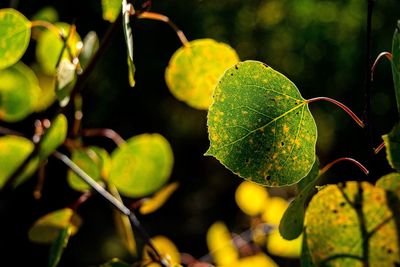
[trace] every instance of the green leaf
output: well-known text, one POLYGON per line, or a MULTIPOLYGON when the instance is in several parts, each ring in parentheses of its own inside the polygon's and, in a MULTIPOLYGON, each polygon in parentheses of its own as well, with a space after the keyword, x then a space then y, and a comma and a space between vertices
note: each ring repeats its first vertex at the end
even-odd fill
POLYGON ((307 239, 307 245, 313 261, 316 266, 365 266, 364 262, 368 262, 369 266, 394 266, 400 263, 398 241, 398 234, 396 224, 399 214, 399 210, 391 210, 393 200, 388 199, 384 190, 367 183, 348 182, 344 185, 331 185, 327 186, 315 195, 308 206, 305 220, 307 239))
POLYGON ((0 70, 0 119, 9 122, 15 122, 23 119, 33 112, 37 102, 40 91, 38 80, 32 70, 21 62, 19 62, 6 69, 0 70))
POLYGON ((51 23, 55 23, 55 22, 59 21, 59 17, 58 13, 56 9, 50 6, 46 6, 42 8, 37 12, 33 15, 32 20, 38 20, 47 21, 51 23))
POLYGON ((303 99, 295 85, 283 75, 262 63, 255 61, 246 61, 237 64, 226 71, 216 88, 213 95, 214 101, 208 112, 208 127, 210 143, 210 147, 206 154, 214 156, 226 167, 241 177, 268 186, 281 186, 295 184, 309 173, 315 161, 315 148, 317 136, 317 130, 315 122, 309 110, 307 101, 303 99))
POLYGON ((28 232, 29 238, 32 242, 47 244, 54 243, 60 235, 60 231, 70 227, 71 235, 74 235, 78 230, 81 224, 82 220, 72 209, 68 208, 63 209, 57 210, 47 214, 37 220, 28 232))
POLYGON ((38 67, 40 66, 34 66, 33 69, 34 70, 39 82, 39 86, 40 90, 39 94, 38 99, 35 106, 34 107, 34 111, 37 112, 41 112, 45 110, 53 104, 56 98, 55 90, 55 86, 56 80, 54 76, 50 76, 43 73, 43 71, 38 67))
MULTIPOLYGON (((45 30, 39 37, 37 41, 36 54, 37 60, 42 68, 45 74, 50 75, 56 74, 56 65, 60 56, 60 54, 63 48, 64 44, 63 40, 54 32, 47 30, 45 30)), ((81 40, 78 34, 76 32, 70 36, 67 43, 68 48, 65 49, 62 55, 61 59, 71 60, 69 53, 70 51, 73 57, 77 56, 78 50, 78 44, 81 40)), ((71 26, 65 23, 56 23, 55 25, 66 38, 71 30, 71 26)))
POLYGON ((389 192, 391 192, 395 195, 400 199, 400 173, 391 173, 382 177, 376 182, 376 186, 384 189, 389 192))
POLYGON ((83 68, 85 68, 86 67, 93 56, 97 51, 99 47, 99 40, 97 35, 95 31, 90 31, 84 38, 83 42, 83 46, 80 54, 79 55, 80 63, 83 68))
POLYGON ((148 195, 158 190, 166 183, 170 176, 173 165, 173 153, 170 145, 164 137, 158 134, 143 134, 131 138, 124 144, 116 149, 112 154, 112 164, 110 172, 110 182, 115 185, 122 195, 130 197, 140 197, 148 195))
POLYGON ((108 21, 112 23, 115 21, 121 11, 122 3, 122 1, 120 0, 101 0, 102 8, 103 19, 108 21))
POLYGON ((400 19, 397 23, 397 26, 394 33, 392 45, 392 61, 391 61, 393 80, 394 82, 395 92, 397 103, 398 111, 400 115, 400 19))
POLYGON ((308 175, 298 183, 303 182, 302 189, 296 197, 289 205, 284 214, 280 222, 279 227, 279 231, 283 238, 290 240, 297 238, 303 231, 304 219, 306 204, 314 190, 319 178, 319 165, 317 160, 314 164, 308 175))
POLYGON ((56 267, 58 264, 60 260, 64 250, 66 247, 68 243, 69 239, 71 235, 71 226, 68 226, 60 231, 58 236, 51 246, 49 260, 48 266, 51 267, 56 267))
POLYGON ((60 103, 60 106, 63 107, 67 105, 70 99, 70 95, 74 85, 77 76, 76 73, 76 65, 72 63, 68 60, 66 59, 62 59, 57 69, 57 87, 56 94, 58 99, 60 103))
POLYGON ((399 123, 394 126, 394 127, 390 133, 382 136, 383 141, 384 140, 387 159, 389 163, 392 168, 398 171, 400 171, 400 125, 399 123))
POLYGON ((115 258, 110 261, 101 265, 100 267, 129 267, 132 266, 128 264, 116 258, 115 258))
MULTIPOLYGON (((72 151, 72 155, 71 157, 72 161, 88 174, 92 178, 98 182, 102 180, 103 168, 106 163, 105 160, 110 160, 108 154, 104 149, 96 147, 89 147, 82 149, 76 149, 72 151)), ((84 192, 89 190, 92 188, 73 172, 69 170, 67 176, 67 180, 70 186, 75 190, 84 192)))
POLYGON ((33 151, 34 147, 33 143, 27 139, 19 136, 8 135, 6 136, 0 137, 0 189, 2 188, 8 179, 29 155, 33 151))
POLYGON ((301 267, 315 267, 315 265, 312 261, 311 255, 307 245, 307 237, 305 233, 304 233, 303 237, 302 248, 301 257, 300 259, 301 267))
POLYGON ((31 32, 31 23, 26 17, 16 10, 9 8, 4 9, 0 9, 0 69, 6 68, 16 63, 22 57, 26 50, 28 46, 30 40, 31 32))
POLYGON ((165 77, 167 85, 172 94, 178 99, 184 102, 193 108, 207 110, 212 101, 212 94, 217 84, 218 80, 228 68, 239 62, 239 59, 236 51, 226 44, 217 42, 211 39, 198 39, 200 40, 191 41, 188 46, 182 47, 175 52, 171 58, 165 73, 165 77))
POLYGON ((135 66, 133 60, 133 42, 132 31, 130 25, 130 18, 129 20, 130 15, 127 9, 128 4, 126 0, 122 0, 123 12, 123 28, 127 50, 127 57, 129 76, 129 83, 131 87, 135 87, 135 81, 134 77, 135 73, 135 66))
POLYGON ((41 160, 45 159, 53 153, 60 145, 64 143, 67 135, 68 123, 66 118, 62 113, 53 120, 50 127, 46 132, 43 137, 39 151, 39 156, 41 160))

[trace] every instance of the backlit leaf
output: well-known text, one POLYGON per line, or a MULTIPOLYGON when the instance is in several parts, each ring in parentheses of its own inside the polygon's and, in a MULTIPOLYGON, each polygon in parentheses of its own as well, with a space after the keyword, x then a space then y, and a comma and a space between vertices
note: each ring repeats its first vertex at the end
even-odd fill
POLYGON ((208 112, 208 127, 210 143, 210 148, 205 154, 214 156, 225 166, 239 176, 266 186, 281 186, 295 184, 309 173, 315 161, 315 147, 317 136, 316 124, 309 110, 307 101, 303 99, 295 85, 284 76, 261 62, 251 61, 246 61, 237 64, 225 72, 214 92, 214 101, 208 112))
POLYGON ((0 119, 9 122, 15 122, 23 119, 31 113, 32 113, 37 103, 40 90, 38 81, 33 71, 21 62, 20 62, 8 68, 0 70, 0 119))
POLYGON ((132 30, 130 26, 130 15, 128 10, 128 5, 126 0, 122 0, 123 12, 123 30, 125 38, 125 40, 127 48, 127 55, 128 71, 129 83, 131 87, 135 87, 135 66, 133 62, 133 43, 132 30))
POLYGON ((239 258, 239 253, 231 240, 231 236, 229 230, 223 222, 218 221, 211 225, 207 232, 207 245, 210 252, 216 265, 223 266, 231 266, 232 263, 236 262, 239 258))
MULTIPOLYGON (((37 41, 36 54, 37 60, 42 68, 45 74, 50 75, 54 75, 56 72, 56 65, 64 45, 63 40, 54 32, 47 30, 45 30, 39 37, 37 41)), ((78 52, 78 44, 81 40, 78 34, 76 32, 70 36, 67 43, 68 47, 64 51, 61 59, 71 60, 69 53, 69 50, 72 54, 72 56, 76 56, 78 52)), ((71 30, 71 26, 65 23, 56 23, 55 25, 66 38, 71 30)))
POLYGON ((27 158, 29 154, 33 151, 34 147, 33 143, 27 139, 19 136, 8 135, 6 136, 0 137, 0 188, 2 188, 8 179, 25 159, 27 158))
POLYGON ((235 195, 235 199, 237 204, 241 210, 245 213, 250 216, 255 216, 261 214, 264 210, 268 201, 268 193, 266 189, 254 183, 247 181, 245 181, 240 184, 236 190, 235 195))
POLYGON ((169 142, 162 136, 158 134, 143 134, 130 138, 127 142, 116 149, 112 154, 112 164, 110 172, 110 182, 114 184, 122 195, 130 197, 142 197, 150 194, 161 188, 169 178, 172 170, 173 162, 173 153, 169 142))
POLYGON ((313 261, 316 266, 365 266, 363 262, 368 262, 369 266, 394 266, 400 264, 398 241, 398 234, 396 224, 399 210, 391 210, 392 204, 386 195, 385 191, 366 182, 359 183, 355 182, 348 182, 344 185, 331 185, 327 186, 315 195, 308 206, 305 218, 305 230, 307 237, 307 245, 313 261), (365 228, 365 232, 359 230, 365 228), (368 250, 364 249, 368 245, 368 250))
POLYGON ((175 52, 171 58, 165 74, 166 83, 172 94, 178 99, 184 102, 194 108, 207 110, 212 101, 212 94, 219 78, 222 76, 226 69, 236 64, 239 60, 238 56, 232 48, 226 44, 217 42, 211 39, 198 39, 200 40, 191 41, 188 46, 181 47, 175 52))
POLYGON ((400 173, 391 173, 382 177, 376 182, 376 186, 381 188, 386 189, 384 190, 394 193, 400 200, 400 173))
POLYGON ((54 8, 50 6, 46 6, 42 8, 37 12, 33 15, 32 20, 38 20, 47 21, 51 23, 54 23, 58 21, 59 20, 59 16, 57 10, 54 8))
POLYGON ((108 21, 111 22, 111 23, 115 21, 121 11, 122 3, 122 1, 120 0, 101 0, 102 8, 103 19, 108 21))
POLYGON ((269 254, 276 256, 290 258, 299 258, 301 253, 302 243, 302 236, 299 237, 293 240, 287 240, 282 237, 278 230, 276 230, 271 233, 268 236, 266 247, 269 254))
POLYGON ((29 231, 29 239, 34 242, 48 244, 53 242, 59 237, 60 231, 70 227, 71 235, 74 235, 78 230, 81 224, 81 219, 72 209, 68 208, 63 209, 57 210, 45 215, 37 220, 34 224, 29 231))
POLYGON ((102 267, 130 267, 131 265, 124 262, 120 260, 115 258, 108 262, 101 265, 99 266, 102 267))
POLYGON ((145 199, 143 203, 139 209, 140 214, 148 214, 153 212, 157 210, 165 204, 165 203, 178 187, 180 185, 176 182, 174 182, 164 187, 155 193, 151 198, 145 199))
MULTIPOLYGON (((161 254, 159 255, 169 263, 168 266, 175 266, 175 265, 180 263, 180 254, 177 248, 173 242, 171 240, 164 236, 156 236, 151 239, 151 240, 157 251, 161 254)), ((150 255, 149 257, 149 252, 150 248, 146 245, 143 251, 143 261, 148 263, 151 259, 150 255)), ((160 267, 162 266, 156 263, 152 263, 145 266, 152 267, 160 267)))
POLYGON ((398 171, 400 171, 400 124, 396 124, 390 133, 382 136, 383 141, 384 140, 386 152, 387 159, 389 163, 392 168, 398 171))
POLYGON ((60 145, 64 143, 67 135, 68 123, 66 118, 63 114, 59 114, 51 123, 51 125, 44 135, 40 146, 39 153, 40 159, 44 159, 51 155, 60 145))
POLYGON ((93 56, 97 51, 99 47, 99 40, 97 35, 95 31, 90 31, 84 38, 83 42, 83 46, 80 54, 79 55, 79 59, 82 67, 85 68, 93 56))
POLYGON ((36 66, 32 68, 34 70, 39 82, 39 86, 40 90, 39 94, 38 99, 34 108, 34 112, 39 112, 43 111, 48 108, 52 104, 53 104, 56 98, 55 90, 55 86, 56 80, 54 76, 50 76, 43 73, 39 67, 40 66, 36 66))
POLYGON ((279 227, 280 234, 286 239, 291 240, 297 238, 303 231, 304 219, 306 204, 309 199, 314 191, 317 181, 318 183, 319 166, 318 161, 315 161, 312 169, 307 176, 300 181, 302 189, 295 199, 290 203, 283 216, 280 222, 279 227))
POLYGON ((69 238, 71 235, 71 226, 67 226, 66 228, 60 230, 58 236, 51 246, 49 260, 48 266, 51 267, 56 267, 58 264, 60 260, 64 250, 68 244, 69 238))
POLYGON ((394 33, 392 45, 392 61, 391 61, 393 80, 394 82, 395 92, 397 103, 398 111, 400 115, 400 19, 397 23, 397 26, 394 33))
POLYGON ((14 64, 22 57, 26 50, 28 46, 30 40, 31 32, 31 23, 26 17, 16 10, 9 8, 4 9, 0 9, 0 69, 6 68, 14 64))
POLYGON ((56 94, 58 99, 60 103, 60 106, 63 107, 67 105, 70 99, 70 95, 73 88, 73 86, 77 76, 76 73, 76 65, 72 63, 68 60, 66 59, 62 59, 57 69, 56 78, 57 76, 57 87, 56 94))
POLYGON ((267 202, 263 213, 262 216, 263 221, 269 224, 275 225, 279 225, 279 223, 288 206, 289 205, 287 200, 281 197, 277 196, 275 197, 270 197, 267 202))

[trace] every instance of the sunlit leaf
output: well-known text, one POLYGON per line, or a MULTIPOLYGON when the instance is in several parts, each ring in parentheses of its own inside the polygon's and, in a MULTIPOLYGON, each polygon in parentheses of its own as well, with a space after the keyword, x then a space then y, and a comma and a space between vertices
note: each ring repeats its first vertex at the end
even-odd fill
POLYGON ((146 199, 145 199, 143 203, 139 209, 140 214, 148 214, 153 212, 157 210, 165 204, 165 203, 178 187, 180 185, 176 182, 174 182, 164 187, 155 193, 155 195, 150 198, 146 199))
POLYGON ((8 68, 0 70, 0 119, 9 122, 15 122, 23 119, 33 112, 37 102, 40 90, 38 81, 33 71, 21 62, 20 62, 8 68))
POLYGON ((239 253, 232 242, 230 233, 226 225, 222 222, 216 222, 211 225, 207 232, 207 244, 210 254, 211 254, 216 265, 225 266, 231 266, 231 264, 237 261, 239 257, 239 253))
POLYGON ((394 33, 392 45, 392 62, 391 60, 392 71, 396 97, 398 110, 398 111, 400 115, 400 19, 397 23, 397 25, 396 29, 394 33))
POLYGON ((19 136, 8 135, 6 136, 0 137, 0 188, 2 188, 8 179, 25 159, 27 158, 29 154, 33 151, 34 147, 33 143, 27 139, 19 136))
POLYGON ((376 186, 384 189, 387 191, 391 192, 395 195, 400 199, 400 173, 391 173, 382 177, 376 182, 376 186))
POLYGON ((383 141, 384 140, 386 152, 387 159, 389 163, 392 168, 398 171, 400 171, 400 124, 396 124, 390 133, 382 136, 383 141))
MULTIPOLYGON (((37 60, 41 66, 45 74, 50 75, 54 75, 56 72, 56 65, 60 56, 60 54, 63 48, 64 44, 63 40, 53 31, 45 30, 39 37, 37 41, 36 54, 37 60)), ((67 47, 64 51, 61 59, 71 60, 69 53, 69 50, 73 56, 76 56, 78 51, 78 43, 81 41, 79 36, 76 32, 70 36, 67 43, 67 47)), ((55 25, 66 38, 71 30, 71 26, 65 23, 56 23, 55 25)))
POLYGON ((101 0, 102 8, 103 19, 108 21, 111 22, 111 23, 115 21, 121 11, 122 3, 122 1, 120 0, 101 0))
POLYGON ((169 178, 172 170, 173 162, 173 153, 170 145, 164 137, 158 134, 143 134, 130 138, 127 142, 116 149, 112 154, 112 164, 110 172, 110 182, 114 184, 122 195, 130 197, 140 197, 148 195, 160 189, 166 182, 169 178))
POLYGON ((85 68, 91 59, 98 49, 99 47, 99 40, 97 35, 95 31, 90 31, 84 38, 83 42, 83 46, 80 54, 79 55, 80 62, 82 67, 85 68))
POLYGON ((51 126, 46 132, 43 137, 39 151, 39 155, 41 159, 44 159, 51 155, 60 145, 64 143, 67 135, 68 123, 66 118, 63 114, 59 114, 51 123, 51 126))
POLYGON ((55 267, 57 266, 66 247, 68 243, 69 238, 71 235, 71 226, 67 226, 66 228, 60 230, 58 236, 53 243, 50 250, 50 253, 48 266, 51 267, 55 267))
POLYGON ((193 108, 202 109, 208 109, 212 101, 212 94, 219 78, 222 76, 226 69, 237 63, 239 59, 234 49, 224 43, 220 43, 210 39, 198 39, 200 40, 191 41, 188 46, 181 47, 173 55, 166 70, 165 77, 168 87, 173 95, 178 99, 184 102, 193 108))
POLYGON ((250 216, 255 216, 261 214, 264 210, 269 196, 267 190, 259 185, 246 181, 245 181, 240 184, 236 190, 235 195, 235 199, 237 204, 241 210, 245 213, 250 216))
MULTIPOLYGON (((131 223, 128 217, 124 215, 118 211, 114 209, 113 214, 114 212, 114 218, 116 229, 118 234, 122 240, 126 248, 132 256, 136 256, 137 255, 137 251, 135 238, 131 223)), ((113 184, 108 184, 108 188, 110 193, 116 198, 120 201, 122 202, 122 200, 117 189, 116 188, 113 184)))
POLYGON ((266 254, 262 253, 258 253, 258 254, 242 258, 235 262, 231 263, 225 266, 234 267, 278 267, 278 265, 269 257, 266 254))
POLYGON ((0 69, 6 68, 14 64, 22 57, 26 50, 28 46, 30 40, 31 32, 31 23, 26 17, 16 10, 9 8, 4 9, 0 9, 0 69))
POLYGON ((284 213, 288 206, 289 205, 287 200, 282 198, 283 197, 270 197, 267 202, 263 213, 262 216, 263 221, 269 224, 278 225, 284 213))
POLYGON ((29 239, 34 242, 47 244, 55 241, 59 237, 60 231, 69 227, 72 235, 76 233, 81 224, 81 219, 72 209, 68 208, 58 210, 54 211, 38 219, 30 229, 28 235, 29 233, 29 239))
POLYGON ((123 30, 125 38, 125 40, 127 48, 127 55, 128 71, 129 83, 131 87, 135 87, 135 66, 133 60, 133 43, 132 30, 130 26, 130 18, 129 20, 130 15, 128 9, 128 5, 126 0, 122 0, 123 12, 123 30))
MULTIPOLYGON (((171 240, 164 236, 156 236, 151 239, 151 240, 153 244, 157 250, 159 252, 161 257, 166 260, 169 264, 168 266, 172 265, 173 266, 180 263, 180 254, 177 248, 173 242, 171 240)), ((151 258, 149 254, 150 248, 146 245, 143 251, 143 261, 146 262, 150 262, 151 258)), ((152 263, 145 266, 152 267, 159 267, 160 265, 156 263, 152 263)))
POLYGON ((307 237, 307 245, 313 260, 316 266, 364 266, 365 261, 370 266, 394 266, 400 264, 398 241, 398 234, 396 224, 399 210, 391 210, 393 199, 388 199, 384 190, 367 183, 348 182, 344 185, 329 185, 317 193, 311 201, 306 212, 305 221, 305 230, 307 237))
POLYGON ((47 21, 51 23, 54 23, 58 21, 59 20, 59 16, 57 10, 54 8, 50 6, 46 6, 42 8, 37 12, 33 15, 32 20, 38 20, 47 21))
POLYGON ((317 181, 318 183, 319 165, 317 160, 314 164, 308 175, 299 182, 299 188, 303 188, 300 192, 296 197, 289 205, 284 214, 280 222, 279 227, 280 234, 286 239, 291 240, 297 238, 303 231, 304 219, 306 204, 309 199, 314 191, 317 181))
POLYGON ((115 258, 110 261, 99 266, 102 267, 130 267, 131 265, 124 262, 118 259, 115 258))
POLYGON ((57 81, 57 87, 56 94, 61 106, 63 107, 67 105, 69 101, 71 92, 73 88, 74 82, 75 81, 77 76, 76 73, 76 65, 72 63, 68 60, 66 59, 62 59, 57 69, 57 75, 56 73, 57 81))
POLYGON ((317 136, 316 124, 309 110, 307 101, 303 99, 295 85, 284 76, 261 62, 251 61, 245 61, 238 64, 226 71, 215 90, 213 95, 214 101, 208 112, 208 126, 210 147, 206 154, 214 156, 225 166, 240 177, 268 186, 280 186, 294 184, 307 175, 315 162, 315 147, 317 136))
POLYGON ((281 257, 292 258, 299 258, 301 253, 302 243, 302 236, 299 237, 293 240, 287 240, 282 237, 278 230, 274 231, 268 235, 266 246, 268 252, 272 255, 281 257))
MULTIPOLYGON (((103 159, 102 154, 108 155, 104 149, 96 147, 90 147, 82 149, 76 149, 72 151, 71 160, 89 175, 93 179, 98 182, 102 180, 103 159)), ((69 184, 74 190, 81 191, 87 191, 92 188, 79 177, 74 173, 72 171, 68 171, 67 179, 69 184)))
POLYGON ((39 94, 38 99, 34 108, 34 112, 39 112, 43 111, 48 108, 52 104, 53 104, 56 98, 55 90, 55 86, 56 80, 54 76, 50 76, 43 73, 39 67, 40 66, 36 66, 32 68, 34 70, 39 82, 39 86, 40 90, 39 94))

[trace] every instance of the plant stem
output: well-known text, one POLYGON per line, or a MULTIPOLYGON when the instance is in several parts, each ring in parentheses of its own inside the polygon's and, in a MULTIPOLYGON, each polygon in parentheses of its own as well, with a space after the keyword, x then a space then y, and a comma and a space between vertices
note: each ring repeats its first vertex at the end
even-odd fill
POLYGON ((125 215, 130 219, 132 226, 136 229, 143 240, 152 250, 154 254, 157 257, 158 263, 165 267, 167 267, 163 261, 158 251, 153 244, 149 236, 134 213, 121 202, 113 196, 105 189, 101 186, 86 173, 78 166, 73 162, 65 155, 57 151, 53 152, 53 156, 60 160, 85 182, 95 191, 111 204, 115 208, 120 212, 125 215))
POLYGON ((327 171, 334 165, 342 161, 348 161, 354 164, 358 167, 367 175, 369 174, 369 170, 359 162, 356 160, 352 158, 346 157, 341 157, 343 158, 339 158, 331 162, 326 165, 319 171, 319 175, 322 175, 327 171))
POLYGON ((390 62, 392 59, 392 54, 389 52, 383 52, 379 54, 375 60, 371 68, 371 80, 372 82, 374 78, 373 76, 377 65, 383 57, 387 58, 390 62))
POLYGON ((361 128, 364 128, 365 126, 364 122, 355 114, 352 110, 342 103, 336 100, 326 97, 315 97, 317 98, 308 99, 307 102, 308 104, 313 102, 322 101, 326 101, 332 103, 336 105, 346 112, 361 128))
POLYGON ((182 30, 181 30, 166 16, 158 13, 150 12, 149 12, 146 11, 141 13, 136 16, 140 19, 149 19, 163 22, 168 24, 176 33, 183 46, 187 47, 189 46, 189 42, 184 34, 182 30))
POLYGON ((378 147, 374 149, 374 154, 378 154, 385 146, 385 144, 383 141, 378 147))
POLYGON ((82 136, 91 137, 97 136, 106 137, 112 140, 118 146, 119 146, 125 143, 125 141, 118 133, 111 129, 103 128, 96 128, 94 129, 86 129, 82 131, 82 136))
POLYGON ((36 20, 31 22, 31 28, 36 27, 43 27, 52 32, 57 36, 61 38, 61 39, 65 39, 64 38, 62 31, 60 31, 60 29, 51 23, 46 21, 38 20, 36 20))

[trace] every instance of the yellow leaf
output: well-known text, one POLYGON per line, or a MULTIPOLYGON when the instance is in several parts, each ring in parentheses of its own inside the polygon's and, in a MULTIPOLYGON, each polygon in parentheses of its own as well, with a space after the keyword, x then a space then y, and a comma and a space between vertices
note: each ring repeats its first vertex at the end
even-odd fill
POLYGON ((266 205, 265 209, 262 215, 262 218, 266 223, 275 225, 279 225, 281 219, 284 213, 288 206, 288 201, 280 197, 271 197, 266 205))
MULTIPOLYGON (((180 260, 180 254, 177 248, 173 242, 171 240, 164 236, 156 236, 151 239, 151 240, 153 244, 160 254, 163 259, 167 260, 168 264, 174 266, 179 266, 180 260)), ((151 256, 150 258, 149 253, 150 247, 146 246, 143 251, 143 262, 147 262, 151 260, 151 256)), ((156 267, 161 266, 157 263, 153 263, 149 264, 146 264, 146 267, 156 267)))
POLYGON ((239 257, 239 253, 232 242, 230 233, 228 229, 224 223, 218 221, 213 224, 208 230, 207 235, 207 245, 216 265, 225 266, 230 266, 232 263, 237 261, 239 257))
POLYGON ((269 257, 266 254, 262 253, 258 253, 258 254, 251 256, 246 257, 241 259, 234 263, 229 265, 229 267, 278 267, 278 265, 269 257))
POLYGON ((155 193, 155 195, 151 198, 146 199, 142 205, 141 206, 139 210, 141 214, 148 214, 153 212, 160 208, 169 198, 174 191, 178 188, 179 184, 180 183, 174 182, 164 187, 159 191, 155 193))
POLYGON ((302 235, 301 235, 297 238, 293 240, 287 240, 282 237, 278 230, 274 230, 268 237, 267 242, 267 249, 270 254, 273 255, 281 257, 294 258, 299 258, 301 254, 302 242, 302 235))
POLYGON ((237 204, 241 210, 245 213, 250 216, 254 216, 262 213, 266 206, 268 198, 268 193, 265 188, 249 181, 245 181, 240 184, 235 193, 235 199, 237 204))

